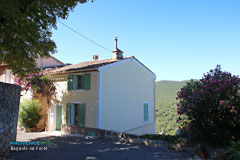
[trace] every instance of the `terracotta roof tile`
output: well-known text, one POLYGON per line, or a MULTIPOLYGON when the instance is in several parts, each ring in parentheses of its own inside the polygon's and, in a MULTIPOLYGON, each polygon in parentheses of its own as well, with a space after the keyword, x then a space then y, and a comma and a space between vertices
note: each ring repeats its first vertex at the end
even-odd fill
POLYGON ((96 60, 83 62, 78 64, 68 65, 60 68, 56 68, 49 71, 47 72, 51 74, 63 73, 73 71, 82 71, 92 69, 97 69, 102 66, 113 63, 130 58, 132 58, 132 56, 130 57, 125 57, 122 59, 112 59, 112 58, 110 59, 96 60))

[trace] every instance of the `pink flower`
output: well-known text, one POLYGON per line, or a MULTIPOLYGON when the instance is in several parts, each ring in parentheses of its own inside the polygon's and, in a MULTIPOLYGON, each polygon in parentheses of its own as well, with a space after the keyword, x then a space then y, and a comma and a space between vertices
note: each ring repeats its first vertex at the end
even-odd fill
POLYGON ((32 79, 30 78, 34 77, 30 74, 28 77, 28 79, 32 79))
POLYGON ((220 105, 224 105, 226 103, 224 101, 220 101, 220 105))

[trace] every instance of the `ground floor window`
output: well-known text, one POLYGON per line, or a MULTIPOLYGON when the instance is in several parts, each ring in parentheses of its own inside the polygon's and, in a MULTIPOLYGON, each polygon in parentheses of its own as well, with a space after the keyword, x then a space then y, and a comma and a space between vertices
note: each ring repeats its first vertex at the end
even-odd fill
POLYGON ((143 113, 144 121, 148 121, 149 119, 149 108, 148 103, 144 103, 143 106, 143 113))
POLYGON ((66 106, 66 121, 67 125, 72 125, 85 126, 85 119, 86 109, 86 105, 83 103, 68 103, 66 106))

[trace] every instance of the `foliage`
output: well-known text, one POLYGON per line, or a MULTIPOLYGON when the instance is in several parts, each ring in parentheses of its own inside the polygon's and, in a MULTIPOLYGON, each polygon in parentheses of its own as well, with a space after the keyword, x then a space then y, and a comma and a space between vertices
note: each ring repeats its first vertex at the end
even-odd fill
POLYGON ((180 101, 176 100, 176 95, 177 93, 180 89, 182 87, 186 84, 186 81, 167 81, 163 80, 165 81, 160 81, 156 82, 156 108, 157 112, 156 113, 156 127, 157 133, 167 134, 170 135, 175 135, 178 125, 176 121, 178 117, 176 110, 176 104, 180 101))
POLYGON ((202 141, 211 142, 214 144, 224 144, 234 137, 235 139, 240 137, 239 131, 240 127, 240 118, 239 114, 240 110, 240 97, 239 93, 240 85, 240 79, 236 76, 228 72, 221 71, 221 68, 218 64, 217 67, 206 74, 204 76, 200 81, 190 81, 178 92, 177 97, 180 101, 178 104, 177 113, 180 115, 178 121, 180 125, 182 130, 187 130, 189 136, 193 139, 202 141))
POLYGON ((48 56, 53 53, 55 53, 56 47, 55 42, 50 39, 52 35, 51 28, 57 29, 56 23, 58 19, 66 19, 70 11, 79 3, 84 3, 89 0, 67 0, 69 1, 61 0, 0 0, 0 24, 1 22, 0 31, 0 64, 4 63, 8 64, 15 74, 23 76, 27 73, 34 71, 35 67, 35 59, 39 57, 48 56))
POLYGON ((228 157, 229 160, 240 160, 240 141, 235 141, 237 142, 231 141, 230 142, 230 146, 227 151, 228 157))
POLYGON ((50 97, 55 94, 56 88, 53 81, 45 74, 42 72, 35 72, 37 73, 32 73, 28 75, 29 76, 22 78, 16 78, 15 83, 16 84, 21 86, 22 88, 22 90, 24 90, 28 91, 30 88, 33 94, 34 93, 41 94, 43 96, 50 97))
POLYGON ((199 151, 202 152, 207 152, 208 150, 207 151, 207 146, 203 144, 202 143, 199 147, 199 151))
POLYGON ((40 115, 41 110, 40 105, 38 101, 39 100, 27 100, 20 104, 19 119, 20 126, 22 126, 27 129, 28 128, 32 128, 36 127, 37 124, 42 117, 41 113, 40 115))

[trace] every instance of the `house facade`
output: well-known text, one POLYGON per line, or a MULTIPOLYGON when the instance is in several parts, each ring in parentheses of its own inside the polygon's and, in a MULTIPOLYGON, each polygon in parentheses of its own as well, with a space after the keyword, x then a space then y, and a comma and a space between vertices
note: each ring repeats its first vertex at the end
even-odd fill
MULTIPOLYGON (((46 123, 48 119, 48 111, 47 102, 46 98, 41 96, 42 95, 31 95, 33 94, 29 91, 22 91, 20 101, 22 102, 26 100, 30 100, 36 98, 34 99, 39 99, 39 101, 41 105, 41 113, 43 116, 43 117, 39 122, 37 125, 37 131, 42 131, 46 129, 46 123)), ((36 62, 36 66, 39 70, 40 69, 48 70, 52 68, 61 67, 65 66, 65 64, 52 56, 45 58, 37 58, 35 62, 36 62)), ((8 66, 7 64, 1 64, 0 67, 0 82, 2 82, 14 84, 15 78, 12 71, 8 66)))
POLYGON ((138 135, 147 134, 153 134, 156 132, 155 109, 155 74, 151 71, 134 57, 123 57, 123 52, 117 48, 117 39, 115 39, 115 48, 113 52, 113 57, 109 59, 99 60, 97 56, 91 61, 73 65, 69 65, 61 68, 50 70, 49 73, 55 83, 57 89, 57 93, 52 101, 52 105, 49 111, 49 130, 60 130, 64 126, 77 126, 101 129, 134 134, 138 135))

